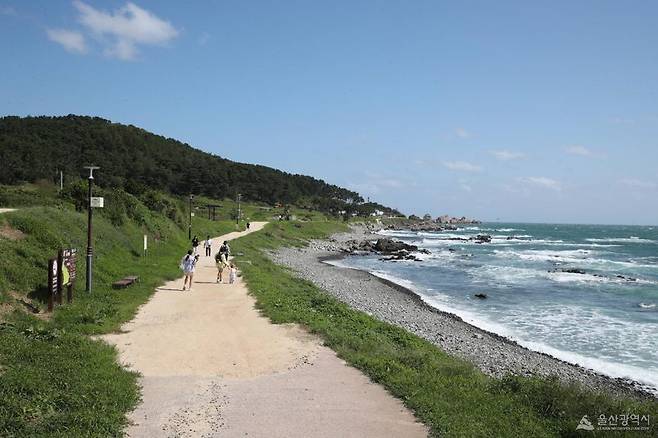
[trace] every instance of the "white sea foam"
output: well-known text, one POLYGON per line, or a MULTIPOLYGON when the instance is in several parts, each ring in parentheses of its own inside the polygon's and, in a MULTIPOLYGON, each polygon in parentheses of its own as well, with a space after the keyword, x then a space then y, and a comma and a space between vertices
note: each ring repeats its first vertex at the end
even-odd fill
POLYGON ((512 284, 519 284, 531 282, 542 276, 544 272, 533 269, 509 266, 484 265, 470 271, 469 274, 475 281, 482 282, 489 282, 493 277, 499 285, 512 284))
POLYGON ((575 250, 526 250, 522 251, 508 250, 494 250, 494 254, 500 257, 509 258, 516 258, 529 261, 539 261, 580 262, 590 257, 595 252, 583 249, 577 249, 575 250))
POLYGON ((640 307, 644 309, 653 309, 657 307, 656 303, 640 303, 639 306, 640 307))
POLYGON ((628 238, 588 238, 584 240, 591 242, 601 242, 634 243, 658 243, 658 241, 654 240, 640 238, 636 236, 632 236, 628 238))
MULTIPOLYGON (((530 340, 518 335, 515 329, 499 322, 492 321, 486 317, 454 305, 447 296, 441 294, 433 295, 426 295, 426 291, 412 282, 382 271, 371 271, 372 274, 405 287, 415 292, 426 302, 439 310, 455 314, 468 323, 479 328, 508 338, 531 350, 542 352, 562 360, 589 368, 612 377, 632 379, 648 386, 650 390, 658 394, 658 369, 654 368, 633 366, 615 362, 611 360, 588 356, 579 353, 556 348, 542 342, 530 340)), ((554 314, 556 323, 563 323, 565 314, 554 314)), ((547 318, 542 318, 539 322, 544 326, 551 324, 547 318)), ((614 321, 614 325, 609 323, 605 326, 618 325, 619 321, 614 321)), ((575 323, 578 323, 578 315, 574 315, 575 323)))
POLYGON ((608 275, 601 276, 588 273, 583 274, 557 271, 549 271, 542 269, 535 269, 511 266, 483 265, 485 266, 479 266, 469 271, 469 274, 474 281, 487 283, 494 279, 498 285, 521 284, 527 284, 532 283, 540 279, 546 279, 558 283, 604 284, 636 285, 641 284, 653 285, 658 283, 657 281, 634 277, 634 281, 630 280, 628 276, 624 278, 608 275))
POLYGON ((619 266, 627 268, 658 268, 658 264, 653 264, 639 263, 633 260, 627 261, 620 261, 594 257, 602 254, 599 252, 580 248, 575 250, 527 250, 523 251, 505 250, 493 250, 498 257, 511 258, 516 258, 527 261, 545 261, 563 264, 576 264, 582 267, 589 267, 601 269, 610 266, 610 267, 619 266))
POLYGON ((520 344, 529 349, 545 353, 564 361, 582 366, 596 371, 611 377, 629 379, 633 380, 648 386, 646 389, 658 395, 658 369, 628 365, 603 359, 587 356, 574 352, 557 349, 540 342, 530 341, 519 339, 514 339, 520 344))

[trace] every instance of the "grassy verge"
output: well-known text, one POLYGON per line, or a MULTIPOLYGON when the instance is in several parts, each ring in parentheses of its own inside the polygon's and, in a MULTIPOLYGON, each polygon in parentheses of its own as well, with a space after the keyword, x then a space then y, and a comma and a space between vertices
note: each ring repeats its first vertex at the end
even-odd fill
MULTIPOLYGON (((237 260, 251 292, 257 299, 259 308, 275 323, 299 323, 321 336, 326 344, 337 352, 339 356, 368 375, 372 380, 381 384, 413 410, 418 418, 430 427, 433 436, 484 437, 606 436, 606 432, 576 431, 579 421, 586 414, 595 425, 599 414, 618 415, 625 413, 650 415, 652 422, 658 419, 658 403, 616 399, 602 394, 591 393, 575 386, 564 386, 554 380, 512 377, 501 380, 491 379, 469 364, 446 354, 430 343, 402 329, 377 320, 338 301, 307 281, 297 278, 286 269, 271 262, 261 251, 286 245, 295 246, 304 245, 307 239, 323 237, 341 229, 342 225, 334 222, 301 223, 277 223, 268 225, 263 232, 242 238, 233 245, 234 251, 244 253, 237 260)), ((616 436, 637 436, 637 432, 610 432, 616 436)), ((647 432, 640 432, 640 436, 647 436, 647 432)))
MULTIPOLYGON (((125 217, 118 226, 116 217, 97 216, 94 221, 95 249, 93 294, 85 294, 84 251, 86 244, 86 215, 66 207, 32 207, 0 215, 0 227, 21 232, 12 238, 0 235, 0 404, 0 436, 14 437, 59 436, 63 437, 90 436, 106 437, 120 435, 125 422, 125 414, 133 408, 139 399, 137 376, 118 366, 114 349, 87 336, 116 330, 124 322, 131 319, 140 304, 145 302, 161 282, 179 277, 178 260, 188 247, 187 232, 163 215, 153 213, 143 207, 140 222, 125 217), (54 256, 58 248, 71 246, 79 249, 77 289, 74 304, 58 307, 50 318, 38 317, 23 309, 23 300, 42 310, 46 303, 45 285, 47 259, 54 256), (110 283, 129 274, 139 275, 141 282, 124 290, 112 290, 110 283), (142 241, 144 233, 150 236, 149 255, 142 257, 142 241)), ((236 229, 232 222, 213 222, 200 218, 194 218, 194 232, 201 236, 222 234, 236 229)))

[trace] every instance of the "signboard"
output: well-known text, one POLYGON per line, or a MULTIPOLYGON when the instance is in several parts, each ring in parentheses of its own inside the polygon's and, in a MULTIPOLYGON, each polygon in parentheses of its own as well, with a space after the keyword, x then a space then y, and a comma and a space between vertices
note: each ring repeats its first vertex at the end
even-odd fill
POLYGON ((192 212, 190 213, 191 217, 194 217, 196 215, 194 214, 196 213, 192 212))
POLYGON ((70 249, 63 249, 58 252, 58 257, 48 260, 48 280, 47 284, 49 300, 48 301, 48 310, 53 311, 55 302, 62 305, 62 292, 65 286, 67 290, 67 300, 70 304, 73 299, 73 289, 75 280, 77 275, 76 270, 76 263, 77 249, 72 248, 70 249))
POLYGON ((71 286, 76 278, 76 265, 77 249, 74 248, 70 249, 64 249, 62 252, 62 286, 71 286))
POLYGON ((104 198, 102 197, 91 197, 91 207, 94 208, 103 208, 104 206, 104 198))

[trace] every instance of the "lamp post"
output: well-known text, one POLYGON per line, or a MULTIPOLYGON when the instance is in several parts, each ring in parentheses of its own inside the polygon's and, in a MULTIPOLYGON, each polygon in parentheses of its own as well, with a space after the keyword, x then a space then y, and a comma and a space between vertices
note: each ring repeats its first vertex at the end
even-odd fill
POLYGON ((194 194, 190 194, 189 197, 189 219, 188 236, 188 240, 192 238, 192 203, 194 198, 194 194))
POLYGON ((100 167, 94 166, 85 166, 84 168, 89 170, 88 185, 88 220, 87 241, 86 264, 86 292, 91 294, 92 288, 92 261, 93 257, 92 234, 92 187, 94 178, 93 177, 93 171, 100 169, 100 167))

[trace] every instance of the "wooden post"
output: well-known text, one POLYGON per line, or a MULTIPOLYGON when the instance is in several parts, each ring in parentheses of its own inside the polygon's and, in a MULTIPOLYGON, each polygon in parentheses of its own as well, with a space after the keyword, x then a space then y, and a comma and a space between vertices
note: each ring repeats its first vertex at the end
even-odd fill
POLYGON ((73 282, 71 282, 67 287, 67 303, 72 303, 73 299, 73 282))

